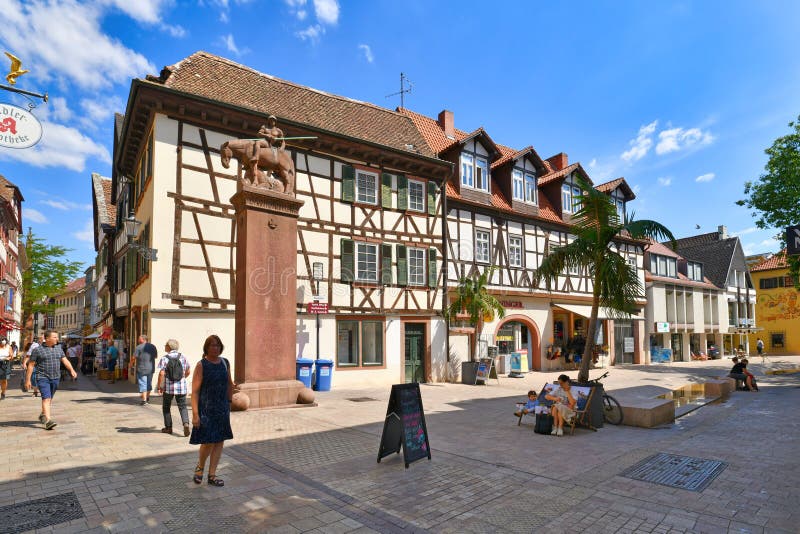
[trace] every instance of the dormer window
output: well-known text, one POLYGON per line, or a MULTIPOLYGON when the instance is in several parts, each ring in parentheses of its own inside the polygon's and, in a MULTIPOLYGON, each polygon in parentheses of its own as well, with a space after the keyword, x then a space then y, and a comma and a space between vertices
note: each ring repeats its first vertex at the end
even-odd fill
POLYGON ((520 169, 514 169, 512 173, 513 185, 513 192, 514 200, 522 201, 536 205, 538 204, 538 197, 536 176, 531 173, 524 172, 520 169))
POLYGON ((562 211, 565 213, 575 213, 579 211, 581 206, 580 198, 581 196, 581 192, 580 188, 570 182, 572 181, 566 181, 562 186, 562 211))
POLYGON ((487 159, 482 157, 467 153, 461 153, 461 184, 464 186, 489 192, 489 164, 487 159))
POLYGON ((618 188, 617 189, 611 193, 611 201, 614 205, 616 209, 620 222, 624 222, 625 218, 625 200, 618 188))
POLYGON ((677 278, 676 267, 676 259, 662 255, 652 254, 650 256, 650 272, 654 275, 665 277, 677 278))
POLYGON ((695 262, 689 261, 687 264, 687 276, 690 280, 703 282, 702 264, 695 262))

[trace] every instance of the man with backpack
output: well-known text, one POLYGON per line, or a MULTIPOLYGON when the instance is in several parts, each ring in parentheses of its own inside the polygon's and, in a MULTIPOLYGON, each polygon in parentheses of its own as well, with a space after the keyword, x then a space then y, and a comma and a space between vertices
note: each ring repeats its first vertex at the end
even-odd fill
POLYGON ((170 338, 166 343, 165 348, 166 354, 159 360, 158 391, 162 396, 162 409, 165 427, 160 431, 168 434, 172 434, 172 420, 170 411, 173 397, 177 402, 183 426, 184 436, 189 436, 190 432, 188 412, 186 405, 186 397, 188 390, 186 379, 190 372, 190 366, 188 360, 178 351, 179 345, 178 341, 170 338))

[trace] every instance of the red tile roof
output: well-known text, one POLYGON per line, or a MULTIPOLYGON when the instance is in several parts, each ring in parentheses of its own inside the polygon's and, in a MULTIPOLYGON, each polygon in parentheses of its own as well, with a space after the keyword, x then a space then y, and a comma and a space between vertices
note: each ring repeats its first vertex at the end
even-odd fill
POLYGON ((451 139, 446 136, 444 131, 437 121, 437 120, 417 113, 405 108, 397 108, 397 112, 410 118, 411 120, 434 153, 439 154, 451 146, 459 142, 467 137, 471 134, 462 130, 454 129, 455 139, 451 139))
MULTIPOLYGON (((582 170, 580 163, 574 163, 562 169, 545 175, 539 178, 538 182, 539 186, 541 186, 565 177, 572 172, 580 168, 582 170)), ((583 171, 583 174, 588 177, 588 174, 583 171)))
POLYGON ((635 198, 635 194, 622 176, 618 178, 594 187, 599 191, 609 193, 619 187, 623 189, 626 201, 632 200, 635 198))
POLYGON ((85 276, 74 280, 68 283, 65 287, 62 293, 76 292, 85 287, 85 281, 86 283, 85 276))
POLYGON ((278 118, 305 124, 331 132, 363 140, 397 150, 414 152, 427 157, 434 156, 418 129, 406 115, 369 103, 331 94, 274 77, 210 53, 200 51, 163 70, 161 77, 148 76, 144 82, 165 86, 174 90, 225 103, 266 115, 277 114, 278 118))
POLYGON ((99 221, 101 225, 115 225, 116 217, 116 205, 111 203, 112 181, 110 178, 104 177, 96 173, 92 173, 92 179, 95 199, 96 199, 99 221))
POLYGON ((683 259, 679 254, 669 247, 656 241, 651 240, 647 247, 647 251, 653 253, 678 259, 683 259))
POLYGON ((654 275, 648 271, 645 271, 645 281, 656 281, 685 286, 713 289, 719 289, 705 277, 703 282, 691 280, 681 273, 678 273, 678 278, 667 277, 654 275))
POLYGON ((788 267, 786 260, 786 249, 783 250, 750 269, 751 272, 768 270, 775 269, 784 268, 788 267))

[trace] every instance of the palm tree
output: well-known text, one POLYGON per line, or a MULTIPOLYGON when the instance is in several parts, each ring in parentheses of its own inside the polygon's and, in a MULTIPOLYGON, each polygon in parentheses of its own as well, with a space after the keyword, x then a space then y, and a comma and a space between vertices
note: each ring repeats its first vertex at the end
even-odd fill
POLYGON ((620 235, 639 240, 668 240, 674 250, 676 245, 674 236, 666 227, 652 220, 634 220, 634 213, 621 220, 614 205, 607 194, 595 189, 585 180, 579 177, 577 182, 583 194, 576 202, 578 211, 573 215, 571 232, 576 236, 573 242, 550 251, 534 274, 533 281, 534 289, 544 280, 549 290, 550 285, 571 270, 586 270, 592 281, 593 289, 592 305, 578 380, 585 383, 589 377, 589 369, 596 331, 599 306, 607 308, 612 317, 624 318, 637 313, 636 299, 643 296, 644 292, 635 267, 630 266, 613 245, 615 239, 620 235))
POLYGON ((485 322, 491 322, 495 317, 504 318, 505 310, 499 300, 489 293, 487 288, 489 284, 494 267, 489 267, 476 278, 466 277, 460 279, 456 290, 457 296, 448 308, 447 313, 450 318, 460 314, 468 314, 470 323, 475 327, 475 334, 472 341, 472 354, 471 358, 473 362, 477 351, 478 339, 482 332, 485 322))

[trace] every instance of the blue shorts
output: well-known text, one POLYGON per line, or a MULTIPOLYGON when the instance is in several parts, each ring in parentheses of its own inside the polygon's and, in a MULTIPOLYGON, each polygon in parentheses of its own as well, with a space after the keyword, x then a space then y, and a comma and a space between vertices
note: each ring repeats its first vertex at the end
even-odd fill
POLYGON ((59 384, 59 379, 50 379, 43 377, 37 378, 37 385, 41 395, 41 399, 50 399, 54 396, 59 384))
POLYGON ((112 371, 114 371, 116 367, 117 363, 117 359, 112 359, 108 361, 107 366, 107 370, 112 371))
POLYGON ((137 378, 138 386, 139 393, 143 393, 151 391, 152 387, 152 380, 153 374, 137 374, 137 378))

